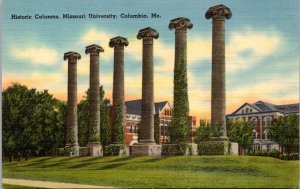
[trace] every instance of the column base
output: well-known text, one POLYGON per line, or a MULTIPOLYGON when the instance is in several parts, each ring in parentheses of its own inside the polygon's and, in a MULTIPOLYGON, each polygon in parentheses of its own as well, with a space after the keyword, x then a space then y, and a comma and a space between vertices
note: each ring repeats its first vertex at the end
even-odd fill
POLYGON ((124 144, 111 144, 109 145, 104 147, 104 155, 107 156, 129 156, 129 148, 124 144))
POLYGON ((99 142, 89 142, 86 147, 84 147, 80 148, 80 156, 89 156, 96 157, 103 156, 103 152, 102 145, 99 144, 99 142))
POLYGON ((64 150, 63 155, 73 157, 78 157, 79 155, 79 151, 80 147, 77 145, 73 145, 67 144, 64 148, 64 150))
POLYGON ((161 156, 162 145, 158 145, 154 143, 155 144, 145 144, 141 143, 143 144, 133 145, 129 147, 130 155, 131 156, 161 156))
POLYGON ((181 144, 162 144, 162 156, 186 155, 198 155, 197 144, 193 143, 183 143, 181 144))

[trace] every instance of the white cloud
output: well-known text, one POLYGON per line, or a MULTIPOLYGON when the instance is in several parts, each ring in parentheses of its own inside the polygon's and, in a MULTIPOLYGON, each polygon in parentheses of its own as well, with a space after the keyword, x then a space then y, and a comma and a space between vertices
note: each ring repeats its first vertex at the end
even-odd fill
POLYGON ((98 31, 94 28, 92 28, 85 34, 80 38, 80 42, 83 46, 87 46, 92 44, 96 44, 101 46, 104 50, 104 52, 100 54, 100 59, 108 60, 113 59, 113 48, 110 48, 108 45, 111 38, 116 37, 116 36, 106 34, 108 33, 103 31, 98 31))
POLYGON ((13 49, 11 52, 11 56, 14 58, 21 60, 29 61, 33 64, 48 65, 52 65, 57 63, 58 54, 56 50, 45 47, 38 47, 40 48, 34 47, 28 47, 30 48, 22 49, 13 49))
POLYGON ((247 29, 246 32, 234 32, 229 39, 226 51, 226 70, 230 72, 240 71, 241 70, 245 70, 254 66, 260 62, 260 61, 276 52, 278 49, 282 40, 279 34, 272 32, 266 33, 268 32, 263 32, 251 29, 247 29))

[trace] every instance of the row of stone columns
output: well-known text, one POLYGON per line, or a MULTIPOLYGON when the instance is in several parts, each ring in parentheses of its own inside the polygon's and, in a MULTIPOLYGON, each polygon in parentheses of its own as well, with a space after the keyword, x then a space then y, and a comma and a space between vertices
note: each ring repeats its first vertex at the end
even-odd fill
MULTIPOLYGON (((140 30, 136 39, 142 39, 143 46, 142 87, 142 100, 141 131, 139 136, 140 144, 131 148, 131 155, 159 155, 160 145, 156 145, 154 138, 154 94, 153 71, 153 39, 158 39, 159 33, 154 29, 149 27, 140 30)), ((205 15, 206 19, 213 18, 212 37, 212 79, 211 120, 212 124, 221 124, 223 129, 223 136, 226 136, 226 131, 225 112, 226 108, 225 99, 225 40, 224 21, 232 16, 229 8, 223 5, 219 5, 209 8, 205 15)), ((124 46, 128 45, 127 39, 119 36, 111 39, 109 43, 110 47, 114 48, 114 64, 113 87, 112 131, 112 143, 121 145, 124 141, 117 137, 117 134, 123 134, 123 126, 125 123, 124 98, 124 46), (115 116, 121 113, 121 119, 115 116)), ((97 45, 91 45, 86 47, 86 54, 90 54, 90 86, 88 94, 89 100, 88 146, 97 147, 96 150, 92 150, 92 155, 102 155, 102 150, 100 142, 100 121, 99 98, 99 54, 104 51, 102 47, 97 45)), ((66 147, 78 147, 77 110, 77 60, 81 58, 79 53, 71 51, 64 54, 64 60, 68 60, 68 101, 67 116, 66 147)), ((170 21, 169 29, 175 29, 175 68, 179 60, 180 53, 182 53, 184 66, 183 67, 184 79, 187 85, 187 77, 186 73, 187 65, 187 29, 191 29, 193 25, 188 18, 180 17, 170 21)), ((187 87, 181 91, 187 95, 187 87)))

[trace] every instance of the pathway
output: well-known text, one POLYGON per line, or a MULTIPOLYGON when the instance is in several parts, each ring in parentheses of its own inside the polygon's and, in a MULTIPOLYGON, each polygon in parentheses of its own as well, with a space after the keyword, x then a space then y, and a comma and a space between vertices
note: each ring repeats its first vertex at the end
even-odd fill
POLYGON ((78 184, 64 183, 57 182, 39 181, 30 180, 16 179, 6 178, 2 178, 2 183, 5 184, 15 185, 26 186, 34 187, 47 188, 85 188, 114 188, 112 187, 101 186, 89 185, 78 184))

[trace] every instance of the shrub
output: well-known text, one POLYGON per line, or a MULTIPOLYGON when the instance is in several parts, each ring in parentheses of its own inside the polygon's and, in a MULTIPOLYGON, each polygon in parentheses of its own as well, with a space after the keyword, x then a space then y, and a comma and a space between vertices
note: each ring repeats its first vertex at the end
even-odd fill
POLYGON ((299 157, 298 153, 284 154, 279 154, 281 153, 277 150, 274 149, 270 151, 262 150, 250 150, 248 153, 249 156, 265 156, 272 157, 284 160, 295 160, 299 159, 299 157))
POLYGON ((228 142, 226 141, 206 141, 198 143, 198 154, 201 155, 224 155, 225 151, 225 147, 226 149, 228 146, 228 142))
POLYGON ((162 151, 161 155, 165 156, 174 155, 185 155, 186 153, 186 149, 188 148, 188 144, 167 144, 162 146, 162 151))
POLYGON ((125 144, 120 144, 122 145, 117 144, 119 145, 109 145, 104 147, 104 156, 119 156, 126 155, 125 144), (121 151, 121 155, 120 153, 121 151))

